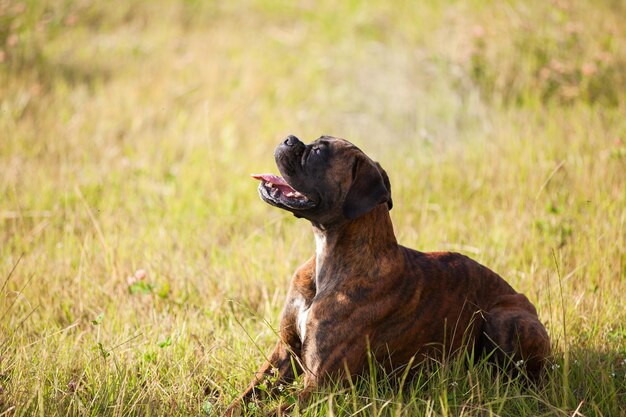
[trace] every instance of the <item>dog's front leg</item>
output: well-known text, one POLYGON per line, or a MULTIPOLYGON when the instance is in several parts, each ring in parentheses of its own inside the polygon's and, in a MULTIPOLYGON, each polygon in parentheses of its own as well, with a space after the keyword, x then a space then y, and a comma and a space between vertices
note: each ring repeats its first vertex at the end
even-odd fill
POLYGON ((242 402, 247 402, 256 397, 260 397, 262 393, 272 393, 283 383, 290 383, 295 379, 296 375, 302 373, 301 358, 302 343, 297 331, 297 323, 300 304, 303 300, 308 303, 315 296, 315 257, 313 256, 294 273, 281 318, 280 329, 280 339, 268 359, 256 373, 254 378, 247 388, 228 408, 225 415, 230 417, 242 402), (272 374, 276 378, 270 378, 262 391, 258 386, 272 374))
POLYGON ((281 340, 279 340, 271 354, 256 373, 254 378, 243 393, 233 401, 226 411, 225 415, 229 417, 233 414, 240 404, 249 402, 251 400, 273 392, 283 383, 291 383, 295 378, 297 373, 303 372, 296 354, 288 344, 281 340), (260 384, 265 380, 267 381, 263 389, 260 388, 260 384), (276 378, 267 378, 272 375, 276 378))
MULTIPOLYGON (((330 382, 346 383, 350 377, 357 374, 362 370, 366 363, 367 353, 367 346, 365 342, 361 341, 359 337, 349 338, 345 343, 339 343, 333 349, 329 346, 321 346, 321 350, 313 342, 307 353, 309 357, 324 358, 321 352, 326 351, 332 352, 327 361, 308 363, 305 362, 305 367, 303 385, 302 391, 298 394, 297 403, 299 407, 305 407, 314 392, 319 388, 330 382)), ((274 414, 279 415, 283 415, 293 408, 295 404, 283 404, 274 414)))
POLYGON ((246 390, 241 394, 241 398, 245 400, 262 395, 263 392, 270 393, 276 390, 281 383, 290 383, 296 378, 296 373, 302 373, 298 358, 294 358, 292 348, 283 341, 281 339, 276 345, 268 360, 264 362, 260 369, 256 372, 255 377, 246 390), (265 387, 261 392, 258 385, 263 381, 268 379, 267 376, 274 376, 266 382, 265 387))

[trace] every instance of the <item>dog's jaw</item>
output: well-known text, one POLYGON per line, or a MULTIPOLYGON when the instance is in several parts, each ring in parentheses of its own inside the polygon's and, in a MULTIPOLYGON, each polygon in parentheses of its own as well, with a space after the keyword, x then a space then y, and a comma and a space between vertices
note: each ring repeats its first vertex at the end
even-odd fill
POLYGON ((274 206, 292 211, 300 211, 309 209, 315 207, 316 203, 308 197, 296 190, 281 177, 273 174, 252 174, 251 177, 260 181, 258 189, 260 197, 269 204, 274 206))

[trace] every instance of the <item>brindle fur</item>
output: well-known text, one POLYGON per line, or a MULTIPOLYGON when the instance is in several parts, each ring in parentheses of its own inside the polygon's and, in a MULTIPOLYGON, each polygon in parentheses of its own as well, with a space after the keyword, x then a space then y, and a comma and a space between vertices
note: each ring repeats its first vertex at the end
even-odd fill
POLYGON ((352 144, 342 139, 323 137, 307 146, 291 135, 276 150, 275 157, 280 171, 290 185, 316 202, 316 208, 300 211, 282 207, 312 222, 317 244, 317 253, 297 270, 292 279, 280 321, 280 340, 249 386, 226 412, 228 416, 242 402, 259 395, 258 384, 275 368, 278 372, 277 382, 293 382, 296 373, 304 373, 304 391, 300 396, 303 400, 312 388, 329 378, 344 378, 347 369, 351 375, 366 370, 368 347, 379 362, 391 370, 407 364, 412 358, 441 357, 469 348, 479 353, 493 353, 492 359, 501 363, 523 360, 526 373, 532 378, 538 378, 550 349, 549 339, 533 305, 496 273, 463 255, 449 252, 422 253, 397 244, 389 212, 392 205, 389 181, 384 170, 352 144), (314 158, 310 154, 316 148, 323 148, 314 158))

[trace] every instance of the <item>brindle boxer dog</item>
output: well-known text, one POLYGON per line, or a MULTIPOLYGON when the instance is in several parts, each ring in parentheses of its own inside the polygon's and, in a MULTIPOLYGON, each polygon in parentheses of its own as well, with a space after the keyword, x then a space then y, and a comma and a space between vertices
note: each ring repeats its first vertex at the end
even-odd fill
POLYGON ((290 136, 275 149, 275 159, 282 177, 268 174, 253 176, 260 181, 259 192, 263 201, 311 221, 316 243, 316 254, 299 268, 293 276, 280 321, 280 338, 271 354, 243 394, 229 408, 226 414, 230 415, 240 402, 249 400, 259 394, 258 385, 265 376, 277 371, 278 380, 274 384, 293 381, 297 373, 304 373, 304 391, 300 396, 303 400, 311 390, 328 378, 340 378, 361 372, 368 367, 368 348, 378 361, 391 370, 408 364, 411 358, 438 357, 469 348, 478 353, 492 353, 491 358, 504 365, 508 359, 524 365, 526 374, 535 379, 540 373, 550 349, 549 339, 533 305, 496 273, 461 254, 446 252, 423 253, 397 245, 389 213, 392 206, 390 183, 385 170, 347 140, 324 136, 306 146, 294 136, 290 136))

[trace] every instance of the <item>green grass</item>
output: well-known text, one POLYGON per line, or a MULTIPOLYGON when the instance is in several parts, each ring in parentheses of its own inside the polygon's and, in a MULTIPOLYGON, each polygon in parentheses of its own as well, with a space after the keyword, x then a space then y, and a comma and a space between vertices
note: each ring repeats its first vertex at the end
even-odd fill
MULTIPOLYGON (((274 343, 278 316, 291 272, 315 250, 308 224, 261 202, 249 173, 275 171, 272 152, 279 139, 292 132, 307 142, 325 133, 350 139, 383 165, 391 178, 395 206, 391 214, 400 243, 420 250, 459 250, 495 270, 535 303, 555 347, 544 385, 535 388, 493 373, 483 363, 468 369, 461 360, 431 365, 400 386, 374 366, 370 375, 347 385, 326 387, 297 412, 306 416, 405 416, 626 415, 626 31, 622 1, 440 2, 299 2, 151 2, 33 1, 0 3, 0 416, 101 415, 217 415, 241 391, 274 343), (143 281, 128 280, 141 268, 147 272, 143 281)), ((263 415, 275 402, 270 400, 248 415, 263 415)), ((287 387, 282 402, 298 391, 287 387)))

